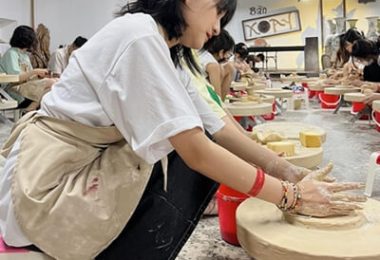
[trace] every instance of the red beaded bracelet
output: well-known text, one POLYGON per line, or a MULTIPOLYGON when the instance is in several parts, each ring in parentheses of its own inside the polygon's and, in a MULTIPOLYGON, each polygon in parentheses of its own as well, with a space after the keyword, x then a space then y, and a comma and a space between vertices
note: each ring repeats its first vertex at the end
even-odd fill
POLYGON ((255 182, 251 189, 248 193, 250 196, 255 197, 258 195, 258 194, 262 189, 264 185, 265 179, 265 174, 263 170, 261 169, 257 169, 256 177, 255 182))

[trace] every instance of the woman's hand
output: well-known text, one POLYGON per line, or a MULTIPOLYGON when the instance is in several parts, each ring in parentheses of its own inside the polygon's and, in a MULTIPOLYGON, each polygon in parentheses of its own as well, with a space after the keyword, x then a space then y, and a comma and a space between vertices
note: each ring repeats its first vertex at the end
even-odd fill
POLYGON ((301 203, 295 207, 294 212, 303 215, 319 217, 337 216, 348 215, 354 211, 362 208, 357 202, 366 202, 366 197, 362 195, 353 195, 338 193, 343 191, 360 189, 364 186, 359 183, 328 183, 315 180, 316 179, 325 179, 332 169, 332 164, 330 163, 325 167, 309 174, 298 184, 299 190, 301 194, 301 203))
POLYGON ((48 70, 46 69, 34 69, 33 71, 33 75, 35 75, 39 77, 39 78, 43 78, 47 76, 48 74, 48 70))
POLYGON ((283 179, 293 183, 297 183, 301 181, 302 180, 312 180, 328 182, 334 182, 336 179, 333 177, 327 175, 324 171, 320 169, 315 171, 302 167, 296 166, 289 168, 289 170, 284 174, 285 178, 283 179))

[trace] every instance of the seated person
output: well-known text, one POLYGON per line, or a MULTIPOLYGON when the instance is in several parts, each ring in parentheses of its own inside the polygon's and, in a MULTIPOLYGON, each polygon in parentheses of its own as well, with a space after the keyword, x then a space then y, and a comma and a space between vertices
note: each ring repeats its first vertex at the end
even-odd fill
POLYGON ((205 77, 209 80, 210 84, 214 87, 216 92, 223 100, 228 93, 233 78, 234 72, 234 68, 232 64, 228 62, 229 58, 232 56, 235 43, 233 39, 227 31, 223 30, 219 35, 212 38, 204 47, 199 53, 199 58, 202 71, 205 77))
POLYGON ((258 63, 261 63, 265 61, 265 56, 261 53, 257 55, 248 55, 246 59, 246 61, 249 65, 252 71, 256 72, 255 73, 259 72, 259 68, 256 67, 257 62, 258 63))
MULTIPOLYGON (((253 72, 250 67, 250 66, 246 61, 246 59, 249 54, 248 48, 246 44, 244 43, 239 43, 235 45, 234 58, 234 65, 237 70, 238 70, 239 74, 253 73, 253 72)), ((239 79, 239 75, 238 77, 234 80, 238 80, 239 79)))
POLYGON ((83 37, 79 36, 74 40, 74 42, 67 46, 62 48, 57 49, 51 56, 48 66, 49 71, 54 75, 58 77, 62 74, 65 68, 67 67, 69 59, 73 51, 77 50, 78 49, 84 44, 87 42, 87 39, 83 37))
POLYGON ((352 51, 351 55, 355 60, 355 62, 364 65, 363 74, 363 80, 371 82, 380 82, 380 52, 379 48, 380 43, 371 41, 366 39, 362 39, 355 41, 352 47, 352 51))
POLYGON ((56 80, 54 79, 44 78, 49 75, 47 69, 33 69, 30 60, 26 50, 30 49, 36 40, 36 35, 33 29, 28 26, 19 26, 14 31, 10 41, 11 48, 0 58, 0 72, 13 75, 19 75, 19 82, 15 84, 8 84, 2 86, 10 95, 20 103, 26 99, 31 101, 26 110, 29 111, 37 109, 42 98, 50 89, 56 80))
POLYGON ((352 28, 348 30, 347 29, 346 33, 340 35, 339 38, 339 49, 336 54, 336 60, 333 65, 334 68, 343 68, 346 63, 349 62, 352 51, 353 45, 357 40, 364 39, 363 33, 359 32, 356 28, 352 28))
POLYGON ((33 68, 42 68, 46 69, 48 65, 48 63, 50 59, 50 33, 47 27, 42 24, 39 24, 36 30, 36 35, 37 39, 36 42, 33 47, 30 51, 30 55, 29 55, 33 68))

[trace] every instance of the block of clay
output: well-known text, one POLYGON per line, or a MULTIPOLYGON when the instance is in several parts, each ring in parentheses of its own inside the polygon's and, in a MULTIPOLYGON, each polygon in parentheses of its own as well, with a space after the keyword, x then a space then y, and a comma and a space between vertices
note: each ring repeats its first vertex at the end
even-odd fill
POLYGON ((271 150, 277 153, 283 153, 287 156, 294 156, 295 154, 295 145, 293 142, 287 141, 279 141, 277 142, 271 142, 267 143, 267 147, 271 150))
POLYGON ((299 136, 301 143, 304 147, 313 148, 321 147, 323 138, 323 135, 319 132, 308 131, 302 130, 304 131, 300 131, 299 136))

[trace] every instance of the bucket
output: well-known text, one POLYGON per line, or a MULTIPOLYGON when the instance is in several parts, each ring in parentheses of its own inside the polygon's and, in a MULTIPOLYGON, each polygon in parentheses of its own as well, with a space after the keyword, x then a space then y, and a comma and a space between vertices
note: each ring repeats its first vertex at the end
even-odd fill
POLYGON ((380 132, 380 112, 377 112, 373 110, 372 112, 372 116, 374 123, 375 121, 377 131, 380 132))
MULTIPOLYGON (((355 115, 362 111, 366 106, 367 105, 361 102, 352 102, 351 114, 355 115)), ((362 120, 369 120, 368 115, 363 115, 359 118, 362 120)))
POLYGON ((336 95, 332 95, 323 93, 319 93, 319 95, 318 96, 321 102, 321 108, 329 109, 333 109, 337 108, 337 107, 341 100, 341 97, 336 95))
POLYGON ((220 186, 216 194, 217 196, 218 211, 219 217, 219 222, 222 239, 230 244, 238 246, 240 245, 237 238, 236 229, 237 231, 236 224, 236 212, 237 208, 243 201, 249 197, 248 195, 239 192, 228 187, 229 186, 221 185, 220 186))

